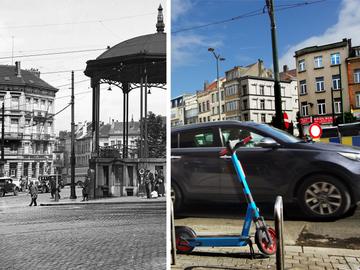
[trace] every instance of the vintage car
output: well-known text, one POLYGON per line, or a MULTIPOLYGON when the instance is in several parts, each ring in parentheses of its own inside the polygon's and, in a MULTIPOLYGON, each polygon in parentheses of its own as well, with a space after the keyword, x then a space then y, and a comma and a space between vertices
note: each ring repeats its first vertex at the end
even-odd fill
POLYGON ((0 197, 6 196, 4 195, 7 193, 13 193, 14 197, 15 196, 17 195, 19 190, 17 186, 13 183, 13 179, 12 179, 9 177, 0 177, 0 197))

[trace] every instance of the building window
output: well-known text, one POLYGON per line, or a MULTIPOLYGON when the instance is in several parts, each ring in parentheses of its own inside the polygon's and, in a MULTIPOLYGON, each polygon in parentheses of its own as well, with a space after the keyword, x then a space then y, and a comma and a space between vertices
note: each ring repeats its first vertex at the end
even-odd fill
POLYGON ((207 119, 208 122, 210 122, 210 116, 208 116, 207 119))
POLYGON ((199 105, 199 112, 200 114, 202 110, 201 109, 201 102, 199 105))
POLYGON ((213 104, 215 101, 214 97, 214 93, 212 93, 212 100, 213 104))
POLYGON ((315 57, 314 58, 314 64, 315 68, 319 68, 323 67, 322 56, 317 56, 315 57))
POLYGON ((215 109, 216 108, 212 107, 212 112, 213 116, 215 113, 215 109))
POLYGON ((324 88, 324 77, 316 77, 316 91, 319 92, 326 90, 324 88))
POLYGON ((340 75, 333 75, 332 78, 332 82, 333 90, 339 90, 341 87, 340 75))
POLYGON ((249 121, 249 118, 247 113, 243 115, 244 117, 243 116, 244 120, 245 121, 249 121))
POLYGON ((306 80, 302 80, 301 82, 300 80, 300 95, 308 94, 307 93, 307 91, 306 80))
POLYGON ((303 59, 304 60, 299 60, 298 63, 298 68, 300 72, 303 71, 305 71, 305 60, 303 59))
POLYGON ((34 107, 33 105, 34 110, 38 110, 39 108, 39 104, 38 99, 34 99, 34 107))
POLYGON ((260 101, 260 109, 265 110, 265 100, 263 99, 261 100, 260 101))
POLYGON ((266 114, 261 114, 261 121, 262 123, 266 123, 266 114))
POLYGON ((209 111, 210 111, 210 102, 208 99, 206 102, 206 110, 209 111))
MULTIPOLYGON (((231 96, 237 94, 237 85, 232 85, 225 88, 225 95, 227 96, 231 96)), ((224 99, 223 96, 223 92, 221 93, 222 95, 222 100, 224 99)))
POLYGON ((360 56, 360 49, 355 49, 355 56, 360 56))
POLYGON ((340 53, 333 53, 335 54, 331 54, 331 65, 339 65, 340 63, 340 53))
POLYGON ((11 119, 11 128, 10 132, 14 132, 16 133, 18 132, 18 128, 19 120, 17 119, 11 119))
POLYGON ((237 110, 238 106, 236 105, 238 104, 237 101, 229 101, 231 102, 227 102, 226 105, 226 111, 228 112, 232 111, 237 110))
POLYGON ((41 100, 40 102, 41 106, 40 104, 41 108, 41 110, 44 111, 46 110, 45 105, 45 100, 41 100))
POLYGON ((318 109, 318 113, 319 115, 323 115, 326 114, 325 101, 326 100, 317 100, 318 109))
POLYGON ((260 85, 260 95, 262 95, 263 97, 264 93, 264 85, 260 85))
POLYGON ((359 108, 360 106, 360 92, 357 92, 356 95, 356 107, 359 108))
POLYGON ((309 114, 308 106, 310 106, 306 103, 308 102, 302 102, 301 105, 301 112, 302 116, 308 116, 309 114))
POLYGON ((354 69, 354 83, 360 83, 360 69, 356 69, 355 71, 354 69))
POLYGON ((334 112, 337 114, 341 113, 341 98, 335 98, 334 101, 334 112))
POLYGON ((12 96, 11 99, 11 110, 19 110, 19 96, 12 96))

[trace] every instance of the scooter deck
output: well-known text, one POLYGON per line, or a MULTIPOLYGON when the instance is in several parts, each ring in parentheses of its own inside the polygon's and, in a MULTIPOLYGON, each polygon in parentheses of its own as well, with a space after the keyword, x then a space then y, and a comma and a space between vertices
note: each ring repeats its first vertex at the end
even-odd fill
POLYGON ((190 245, 196 247, 206 246, 209 247, 221 247, 240 246, 244 246, 248 245, 250 241, 251 241, 249 237, 245 237, 237 235, 235 236, 231 236, 228 235, 224 236, 213 236, 205 237, 203 236, 188 240, 190 245))

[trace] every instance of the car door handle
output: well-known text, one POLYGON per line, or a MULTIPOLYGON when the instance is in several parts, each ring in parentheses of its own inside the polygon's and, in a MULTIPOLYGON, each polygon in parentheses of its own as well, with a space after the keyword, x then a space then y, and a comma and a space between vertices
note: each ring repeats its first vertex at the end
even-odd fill
POLYGON ((231 159, 231 156, 227 155, 223 155, 225 156, 220 156, 221 159, 231 159))
POLYGON ((171 156, 171 159, 181 159, 183 157, 181 156, 171 156))

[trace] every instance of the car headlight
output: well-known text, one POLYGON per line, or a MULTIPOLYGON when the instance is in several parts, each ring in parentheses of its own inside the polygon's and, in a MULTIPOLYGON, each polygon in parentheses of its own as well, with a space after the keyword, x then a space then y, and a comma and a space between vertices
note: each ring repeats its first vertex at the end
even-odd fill
POLYGON ((360 154, 356 153, 340 152, 337 153, 351 160, 358 161, 360 161, 360 154))

